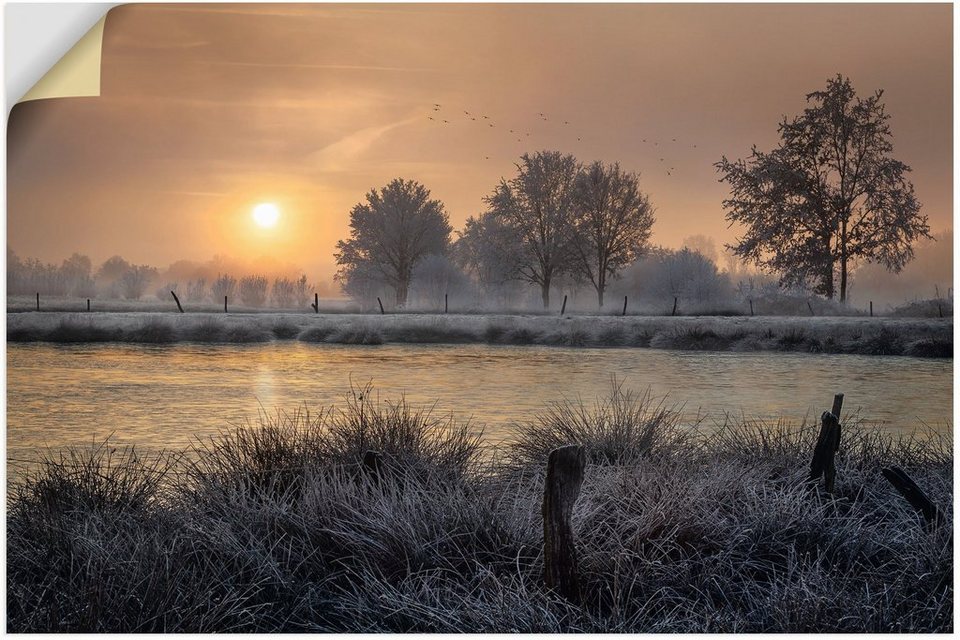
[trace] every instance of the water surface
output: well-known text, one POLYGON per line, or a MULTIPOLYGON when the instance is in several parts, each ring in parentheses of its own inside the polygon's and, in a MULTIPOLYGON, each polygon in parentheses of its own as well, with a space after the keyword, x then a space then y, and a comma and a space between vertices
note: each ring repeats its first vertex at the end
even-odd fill
POLYGON ((414 403, 437 403, 435 410, 472 418, 492 441, 502 440, 547 403, 565 396, 589 401, 608 392, 614 374, 629 388, 669 396, 669 402, 682 403, 690 421, 698 412, 719 421, 725 412, 772 419, 783 417, 796 421, 828 409, 835 391, 846 393, 844 412, 861 408, 861 416, 887 430, 912 430, 922 422, 949 433, 952 414, 952 360, 818 354, 687 352, 646 349, 601 349, 472 345, 388 345, 372 347, 278 342, 254 345, 95 345, 7 344, 7 442, 9 459, 32 458, 37 447, 82 446, 112 433, 114 441, 149 448, 182 448, 194 438, 210 435, 227 426, 255 419, 259 408, 292 410, 305 403, 312 409, 341 402, 351 386, 372 382, 383 398, 394 400, 403 394, 414 403))

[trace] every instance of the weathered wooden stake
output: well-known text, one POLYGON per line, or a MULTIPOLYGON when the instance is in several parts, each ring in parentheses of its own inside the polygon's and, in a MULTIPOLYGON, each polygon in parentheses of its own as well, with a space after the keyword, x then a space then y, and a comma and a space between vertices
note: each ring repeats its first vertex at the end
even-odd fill
POLYGON ((224 298, 224 312, 227 313, 228 313, 228 296, 225 295, 224 298))
POLYGON ((824 488, 829 494, 834 491, 836 474, 835 463, 835 455, 839 447, 841 435, 841 428, 839 420, 839 415, 842 408, 843 394, 836 394, 831 412, 824 412, 821 417, 821 428, 814 451, 809 479, 811 483, 816 483, 822 475, 824 479, 824 488))
POLYGON ((315 298, 313 303, 311 303, 311 306, 314 310, 317 315, 319 312, 319 306, 318 293, 315 292, 315 298))
POLYGON ((815 315, 814 311, 810 302, 811 301, 807 301, 808 308, 810 312, 811 316, 815 315))
POLYGON ((674 301, 673 308, 671 313, 671 317, 676 315, 678 299, 675 296, 674 301))
POLYGON ((182 307, 178 297, 174 291, 170 291, 177 305, 177 307, 180 313, 184 313, 184 311, 182 307))
POLYGON ((580 591, 577 556, 571 519, 574 504, 578 497, 583 480, 586 457, 583 447, 578 445, 568 445, 551 451, 548 458, 542 510, 544 533, 544 578, 546 588, 555 590, 563 597, 573 602, 580 602, 580 591))
POLYGON ((38 291, 36 294, 36 310, 39 311, 40 311, 40 295, 38 291))
POLYGON ((564 299, 563 301, 561 310, 560 315, 563 316, 565 312, 565 309, 567 301, 567 295, 564 295, 564 299))
POLYGON ((893 486, 923 518, 927 527, 934 530, 941 524, 943 516, 938 508, 929 499, 914 481, 899 467, 891 467, 880 470, 882 474, 893 486))
POLYGON ((380 311, 382 315, 385 313, 383 305, 381 300, 380 297, 377 297, 377 300, 379 305, 380 311))
POLYGON ((626 295, 624 298, 623 310, 622 311, 622 316, 626 316, 627 305, 628 299, 626 295))
POLYGON ((873 304, 872 299, 869 304, 869 311, 870 317, 873 317, 873 304))
POLYGON ((89 298, 87 300, 87 311, 89 312, 91 309, 91 302, 89 298))
POLYGON ((752 299, 749 299, 750 313, 751 316, 754 316, 754 312, 753 303, 752 299))
POLYGON ((941 303, 938 300, 938 313, 940 318, 943 318, 943 312, 941 303))
POLYGON ((444 300, 445 300, 444 311, 445 314, 448 313, 448 295, 449 294, 445 293, 444 300))
POLYGON ((839 420, 842 409, 844 394, 842 393, 837 393, 834 398, 831 413, 839 420))

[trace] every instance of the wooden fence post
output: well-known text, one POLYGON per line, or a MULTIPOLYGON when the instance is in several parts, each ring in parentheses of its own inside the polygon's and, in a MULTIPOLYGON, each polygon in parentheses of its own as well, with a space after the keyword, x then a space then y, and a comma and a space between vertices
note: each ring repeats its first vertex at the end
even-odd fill
POLYGON ((673 308, 671 313, 671 317, 676 315, 678 299, 679 298, 675 297, 674 300, 673 308))
POLYGON ((377 300, 379 305, 380 311, 383 316, 384 312, 384 308, 381 300, 380 297, 377 297, 377 300))
POLYGON ((626 295, 624 298, 623 310, 622 311, 622 316, 626 316, 627 305, 628 299, 626 295))
POLYGON ((180 313, 184 313, 184 311, 182 307, 178 297, 174 291, 170 291, 177 305, 177 307, 180 313))
POLYGON ((228 296, 225 295, 224 298, 224 312, 227 313, 228 313, 228 296))
POLYGON ((567 303, 567 295, 564 295, 564 299, 563 301, 561 310, 560 315, 563 316, 565 312, 565 308, 567 303))
POLYGON ((89 312, 91 309, 91 302, 89 298, 87 300, 87 311, 89 312))
POLYGON ((314 301, 311 305, 317 315, 319 312, 319 306, 318 293, 315 292, 315 296, 314 301))
POLYGON ((568 445, 551 451, 548 458, 542 510, 544 533, 544 581, 547 589, 555 590, 563 597, 573 602, 580 602, 580 591, 577 556, 571 519, 574 504, 578 497, 583 480, 586 456, 583 447, 578 445, 568 445))
POLYGON ((869 304, 869 311, 870 317, 873 317, 873 304, 872 299, 869 304))
POLYGON ((811 316, 814 316, 815 314, 811 304, 809 300, 807 302, 808 308, 810 312, 811 316))
POLYGON ((824 412, 821 417, 821 429, 814 450, 809 479, 811 483, 816 483, 822 475, 824 482, 824 488, 829 494, 834 491, 836 475, 835 462, 835 455, 839 448, 841 433, 841 426, 839 420, 839 415, 842 408, 843 394, 835 394, 832 412, 824 412))
POLYGON ((444 314, 448 313, 448 295, 449 294, 445 293, 444 300, 445 304, 444 305, 444 314))
POLYGON ((753 303, 752 299, 749 299, 750 313, 751 316, 754 316, 754 312, 753 303))
POLYGON ((914 481, 899 467, 890 467, 881 469, 882 474, 891 484, 923 518, 927 527, 934 530, 941 524, 943 516, 938 508, 929 499, 914 481))
POLYGON ((38 291, 36 294, 36 310, 39 311, 40 311, 40 295, 38 291))
POLYGON ((943 318, 943 313, 942 306, 939 300, 938 300, 937 304, 938 308, 938 313, 940 318, 943 318))

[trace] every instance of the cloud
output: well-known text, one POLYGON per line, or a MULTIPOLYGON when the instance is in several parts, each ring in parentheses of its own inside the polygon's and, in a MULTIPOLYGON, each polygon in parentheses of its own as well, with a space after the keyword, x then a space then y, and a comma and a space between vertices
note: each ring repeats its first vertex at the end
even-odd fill
POLYGON ((316 169, 326 172, 339 172, 346 171, 348 165, 360 159, 364 153, 389 132, 403 126, 411 124, 420 119, 414 116, 393 122, 385 125, 363 128, 336 141, 309 155, 308 160, 316 169))

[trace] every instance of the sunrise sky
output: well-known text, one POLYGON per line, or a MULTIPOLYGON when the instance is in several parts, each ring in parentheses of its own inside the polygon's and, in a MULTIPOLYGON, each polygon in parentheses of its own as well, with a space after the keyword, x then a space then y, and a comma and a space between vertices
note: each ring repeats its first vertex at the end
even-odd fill
POLYGON ((720 204, 726 193, 711 165, 723 155, 743 158, 754 144, 765 150, 775 145, 778 120, 803 110, 805 96, 839 72, 850 77, 861 95, 882 87, 891 118, 896 157, 913 167, 912 179, 934 232, 952 225, 952 5, 131 5, 113 9, 106 20, 100 97, 41 100, 17 105, 8 124, 8 245, 21 255, 58 262, 76 250, 99 262, 114 254, 162 267, 178 259, 206 260, 217 254, 297 265, 316 280, 332 277, 334 244, 347 235, 348 211, 369 190, 399 176, 423 182, 445 205, 455 228, 483 209, 483 199, 523 152, 552 148, 586 160, 616 161, 638 173, 658 212, 652 242, 674 247, 694 233, 731 241, 720 204), (250 214, 257 203, 275 203, 281 215, 273 228, 256 226, 250 214))

